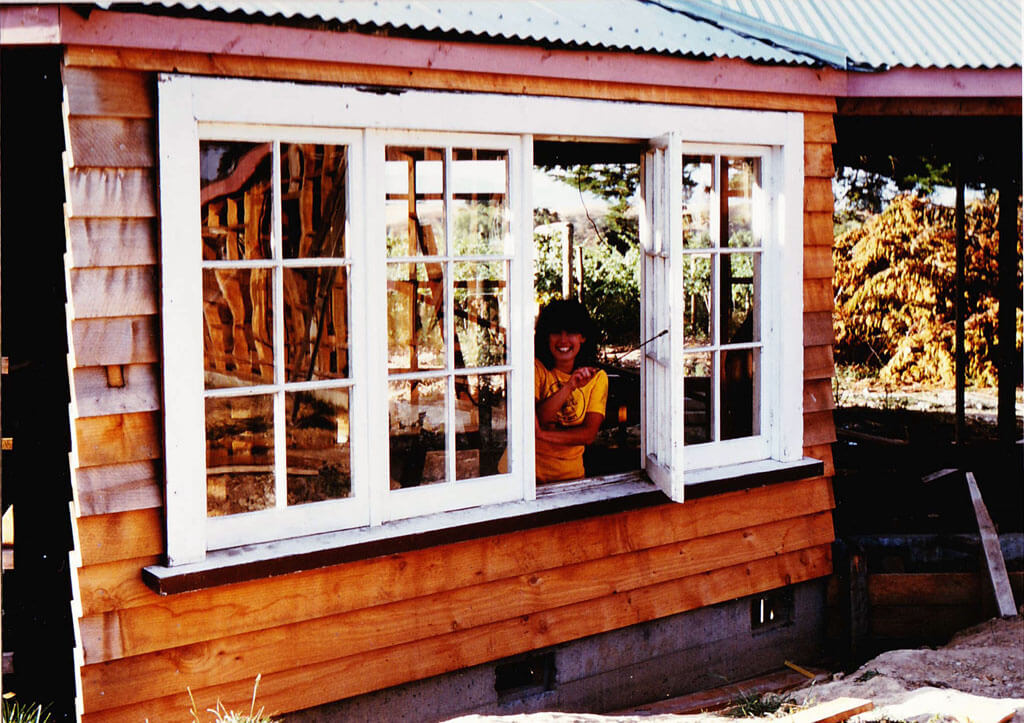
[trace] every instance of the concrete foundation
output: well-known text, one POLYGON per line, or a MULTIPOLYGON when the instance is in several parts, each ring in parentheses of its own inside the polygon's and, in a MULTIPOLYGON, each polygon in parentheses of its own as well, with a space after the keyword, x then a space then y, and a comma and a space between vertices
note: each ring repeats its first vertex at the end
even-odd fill
POLYGON ((762 596, 741 599, 570 642, 508 659, 500 660, 289 714, 281 719, 287 723, 308 723, 314 721, 439 721, 471 713, 506 714, 551 711, 602 713, 726 684, 780 668, 786 659, 805 664, 822 657, 824 632, 825 580, 818 580, 789 587, 792 596, 773 619, 757 626, 762 596))

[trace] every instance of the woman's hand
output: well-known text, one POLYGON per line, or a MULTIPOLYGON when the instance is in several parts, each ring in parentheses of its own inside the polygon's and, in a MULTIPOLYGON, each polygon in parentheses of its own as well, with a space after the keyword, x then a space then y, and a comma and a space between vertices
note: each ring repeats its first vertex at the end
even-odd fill
POLYGON ((579 389, 586 385, 599 371, 596 367, 578 367, 572 374, 567 384, 574 390, 579 389))

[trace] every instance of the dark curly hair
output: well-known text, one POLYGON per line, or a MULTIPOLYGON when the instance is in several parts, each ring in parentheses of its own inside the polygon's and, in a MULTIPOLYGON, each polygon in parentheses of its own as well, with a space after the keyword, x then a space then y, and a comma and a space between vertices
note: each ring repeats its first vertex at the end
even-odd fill
POLYGON ((557 299, 547 304, 539 313, 535 328, 535 356, 549 369, 553 369, 554 361, 549 348, 549 335, 563 331, 582 334, 585 339, 574 362, 574 368, 596 365, 597 361, 597 347, 599 332, 585 308, 580 302, 572 299, 557 299))

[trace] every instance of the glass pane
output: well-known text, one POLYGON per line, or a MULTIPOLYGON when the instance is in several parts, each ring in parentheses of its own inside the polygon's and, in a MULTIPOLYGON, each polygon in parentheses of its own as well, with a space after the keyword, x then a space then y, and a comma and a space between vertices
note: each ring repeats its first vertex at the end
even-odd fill
POLYGON ((285 258, 299 258, 320 257, 337 258, 346 256, 345 239, 348 218, 346 181, 347 165, 347 146, 281 143, 281 185, 283 254, 285 258))
POLYGON ((695 444, 713 441, 713 391, 711 375, 713 367, 712 362, 714 355, 710 352, 684 354, 684 444, 695 444))
POLYGON ((207 488, 207 514, 211 517, 273 508, 275 504, 273 420, 273 400, 271 394, 228 398, 208 398, 205 403, 207 488))
POLYGON ((760 253, 731 253, 722 255, 721 281, 721 327, 723 331, 722 343, 742 343, 760 340, 757 310, 759 306, 758 302, 760 253))
POLYGON ((757 402, 760 397, 760 349, 732 349, 723 352, 722 378, 721 383, 722 409, 722 426, 721 433, 723 439, 733 439, 760 434, 760 416, 757 402))
POLYGON ((314 379, 335 379, 348 377, 349 351, 349 323, 348 270, 343 267, 319 267, 301 269, 287 268, 283 270, 284 324, 286 355, 286 380, 290 382, 314 379))
POLYGON ((349 424, 349 395, 347 390, 316 390, 286 394, 287 474, 287 503, 293 505, 351 496, 349 424))
POLYGON ((202 273, 203 289, 205 387, 209 389, 256 384, 268 384, 274 382, 273 363, 272 271, 264 269, 204 269, 202 273))
POLYGON ((753 215, 755 209, 754 196, 760 185, 760 158, 731 158, 723 160, 723 164, 727 164, 728 174, 728 215, 727 222, 729 247, 747 247, 760 245, 753 215))
POLYGON ((273 198, 271 180, 271 144, 230 141, 200 141, 200 175, 203 259, 264 259, 272 257, 270 246, 273 198))
POLYGON ((391 490, 446 481, 445 423, 446 413, 446 379, 441 379, 393 381, 389 383, 389 414, 390 432, 389 449, 391 490))
POLYGON ((493 262, 485 263, 461 262, 454 264, 455 284, 454 296, 455 354, 455 366, 459 368, 480 367, 501 365, 506 362, 509 311, 506 262, 493 262))
POLYGON ((434 148, 407 148, 387 147, 386 152, 385 174, 387 251, 389 256, 441 255, 446 254, 444 207, 444 150, 434 148))
POLYGON ((414 264, 410 263, 388 264, 388 325, 389 371, 395 373, 445 367, 444 342, 444 287, 443 266, 439 263, 414 264))
POLYGON ((686 248, 704 248, 712 246, 711 227, 711 218, 714 186, 713 171, 715 159, 711 156, 688 156, 683 159, 682 197, 683 201, 683 243, 686 248))
POLYGON ((509 233, 508 184, 508 155, 506 151, 494 151, 463 149, 454 149, 451 176, 453 199, 452 203, 454 246, 455 254, 499 254, 504 252, 509 233))
POLYGON ((456 479, 460 480, 499 474, 507 445, 507 376, 503 374, 473 375, 455 378, 456 410, 456 479))
POLYGON ((691 347, 709 346, 712 342, 711 309, 713 304, 711 266, 711 256, 704 254, 687 254, 683 256, 684 300, 684 346, 691 347))

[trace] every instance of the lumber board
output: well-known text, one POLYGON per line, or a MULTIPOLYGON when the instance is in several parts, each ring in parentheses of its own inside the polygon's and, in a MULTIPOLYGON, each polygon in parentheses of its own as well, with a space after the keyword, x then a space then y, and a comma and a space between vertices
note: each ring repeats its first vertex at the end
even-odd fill
POLYGON ((160 596, 142 582, 140 572, 143 567, 154 564, 159 564, 162 558, 158 554, 137 558, 130 558, 85 566, 79 566, 77 570, 78 599, 81 607, 81 618, 88 619, 123 608, 156 603, 160 596))
POLYGON ((803 268, 805 281, 809 279, 825 279, 832 280, 834 273, 834 264, 831 247, 824 245, 804 246, 804 259, 803 268))
POLYGON ((834 299, 831 279, 803 279, 803 301, 805 313, 822 312, 831 312, 834 307, 834 299))
POLYGON ((982 546, 988 574, 1000 616, 1009 617, 1015 616, 1017 612, 997 532, 982 497, 973 473, 967 471, 965 476, 981 537, 982 546))
POLYGON ((807 346, 804 350, 804 379, 830 379, 834 376, 835 366, 832 346, 807 346))
POLYGON ((155 178, 152 169, 114 168, 70 168, 65 157, 65 187, 67 214, 69 218, 84 217, 128 217, 135 218, 156 216, 155 178))
POLYGON ((823 472, 824 476, 831 478, 835 472, 831 444, 820 444, 822 445, 805 446, 803 449, 804 456, 823 461, 824 467, 823 472))
MULTIPOLYGON (((194 620, 189 632, 193 639, 178 638, 176 644, 213 639, 252 630, 252 625, 237 608, 239 599, 259 610, 259 627, 273 627, 461 588, 510 577, 558 568, 639 550, 830 510, 835 506, 830 483, 825 477, 811 480, 781 484, 697 500, 681 505, 672 504, 500 535, 325 568, 176 595, 160 599, 162 609, 176 620, 194 620), (224 617, 215 612, 224 607, 239 614, 224 617)), ((83 579, 82 599, 94 597, 83 579)), ((135 599, 124 604, 143 604, 135 599)))
POLYGON ((80 517, 76 520, 82 565, 87 566, 120 560, 158 555, 163 552, 163 515, 160 509, 144 509, 87 517, 80 517))
MULTIPOLYGON (((172 649, 158 644, 156 652, 88 666, 82 672, 92 691, 103 691, 105 695, 87 694, 86 705, 94 710, 116 703, 136 702, 166 694, 167 680, 187 672, 190 687, 205 687, 243 678, 255 669, 265 674, 338 657, 337 631, 345 631, 345 655, 354 655, 463 630, 659 584, 783 554, 828 544, 833 539, 831 514, 821 513, 812 517, 779 522, 753 530, 741 530, 540 573, 532 573, 454 591, 285 626, 172 649)), ((132 644, 144 623, 133 618, 148 607, 119 614, 118 631, 122 655, 133 655, 132 644)), ((87 662, 91 663, 92 639, 83 638, 87 662)), ((177 638, 165 630, 161 637, 172 644, 177 638)), ((94 642, 99 646, 111 636, 101 637, 94 642)), ((189 621, 178 620, 186 628, 189 621)))
POLYGON ((980 607, 959 605, 897 606, 880 605, 871 607, 869 621, 870 633, 873 638, 882 639, 925 640, 944 643, 956 632, 981 622, 985 618, 980 607))
POLYGON ((158 367, 152 364, 114 365, 110 367, 80 367, 72 370, 70 389, 72 416, 80 418, 126 413, 156 411, 161 410, 161 387, 158 367), (109 368, 119 369, 123 379, 123 386, 110 386, 109 368))
POLYGON ((835 99, 830 96, 660 86, 580 79, 544 78, 512 74, 480 73, 422 68, 397 68, 348 63, 248 57, 140 49, 112 49, 71 45, 65 49, 65 65, 98 68, 127 68, 140 71, 161 71, 220 76, 228 76, 461 91, 589 98, 773 110, 835 113, 835 99))
POLYGON ((70 336, 69 362, 72 367, 83 367, 160 362, 160 344, 157 315, 142 316, 126 316, 115 318, 69 320, 70 336))
POLYGON ((804 312, 803 316, 804 326, 804 347, 834 345, 835 338, 834 333, 832 315, 830 311, 822 311, 818 312, 804 312))
POLYGON ((159 413, 141 412, 75 419, 72 456, 75 468, 108 465, 157 459, 162 456, 162 444, 159 413))
MULTIPOLYGON (((280 714, 427 677, 626 626, 690 610, 826 575, 832 570, 828 545, 720 569, 714 572, 654 585, 626 594, 615 594, 534 614, 452 632, 424 640, 262 675, 258 703, 280 714)), ((190 705, 188 695, 182 689, 184 676, 173 676, 167 687, 170 695, 93 714, 89 707, 83 721, 136 721, 142 716, 152 721, 177 720, 190 705)), ((208 688, 191 689, 199 708, 211 707, 219 698, 228 708, 247 706, 252 692, 252 677, 208 688)), ((345 648, 339 635, 339 652, 345 648)))
POLYGON ((68 243, 67 262, 70 268, 156 265, 159 261, 154 219, 140 218, 69 218, 65 215, 66 233, 68 243))
POLYGON ((103 318, 157 314, 159 310, 157 270, 151 266, 123 266, 119 267, 102 267, 67 270, 69 287, 68 308, 70 319, 103 318))
POLYGON ((805 143, 804 168, 805 178, 827 178, 831 180, 834 175, 832 148, 830 144, 814 143, 805 143))
POLYGON ((804 219, 804 246, 827 246, 830 250, 834 243, 833 210, 829 209, 820 211, 810 211, 805 208, 804 219))
POLYGON ((162 471, 157 461, 144 461, 76 469, 73 473, 73 479, 76 489, 80 515, 86 516, 157 507, 163 504, 162 471))
MULTIPOLYGON (((983 581, 980 573, 880 573, 868 575, 868 591, 870 604, 879 606, 978 605, 982 599, 983 581)), ((1024 572, 1008 573, 1016 597, 1020 598, 1024 583, 1024 572)))
POLYGON ((111 117, 72 116, 65 105, 67 156, 68 165, 73 168, 94 167, 151 168, 155 165, 155 144, 152 120, 111 117))
POLYGON ((836 441, 836 434, 832 410, 814 412, 804 412, 804 446, 813 446, 832 443, 836 441))
POLYGON ((866 699, 847 697, 843 697, 821 703, 811 707, 776 719, 780 723, 842 723, 857 714, 873 710, 874 706, 870 700, 866 699))
POLYGON ((804 189, 804 212, 833 212, 834 203, 832 187, 832 176, 828 178, 805 178, 804 189))
POLYGON ((804 137, 806 143, 820 143, 835 144, 837 140, 835 131, 835 127, 832 113, 826 113, 806 112, 804 115, 804 137))
POLYGON ((831 379, 820 379, 822 380, 805 381, 804 385, 803 400, 803 408, 805 413, 831 410, 835 407, 831 379))
POLYGON ((73 67, 74 64, 64 64, 61 69, 66 104, 71 114, 82 116, 106 116, 130 118, 153 118, 155 114, 155 81, 153 75, 115 67, 105 68, 73 67))

